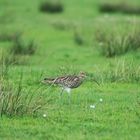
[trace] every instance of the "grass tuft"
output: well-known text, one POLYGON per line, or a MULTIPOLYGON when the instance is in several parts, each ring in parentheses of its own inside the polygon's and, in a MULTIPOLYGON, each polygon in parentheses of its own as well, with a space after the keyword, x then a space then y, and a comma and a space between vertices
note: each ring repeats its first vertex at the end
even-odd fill
POLYGON ((132 61, 131 63, 126 62, 126 60, 122 60, 118 61, 117 59, 117 61, 113 63, 109 63, 105 69, 105 67, 102 69, 98 69, 96 70, 97 72, 93 74, 89 74, 91 80, 92 79, 93 79, 99 82, 100 83, 112 82, 116 82, 117 84, 117 82, 121 83, 119 82, 128 83, 140 83, 140 65, 134 65, 136 64, 132 61))
POLYGON ((104 72, 104 77, 112 82, 132 82, 130 83, 136 82, 134 83, 140 82, 140 65, 136 65, 132 62, 133 63, 127 63, 124 59, 123 61, 119 61, 116 63, 112 64, 112 66, 110 66, 110 70, 107 72, 108 71, 104 72))
POLYGON ((60 20, 55 20, 57 21, 54 21, 50 23, 52 26, 53 27, 56 29, 61 30, 69 30, 74 28, 74 23, 71 22, 67 22, 62 20, 58 21, 60 20))
POLYGON ((56 0, 47 0, 41 3, 39 8, 41 12, 55 13, 58 13, 63 12, 64 9, 62 3, 60 1, 56 0))
POLYGON ((25 90, 22 85, 22 73, 19 80, 19 81, 16 86, 16 88, 13 86, 7 81, 1 78, 0 81, 0 116, 2 117, 4 115, 11 117, 14 116, 37 116, 40 110, 41 111, 45 104, 42 98, 38 92, 38 95, 35 94, 34 91, 30 90, 25 90))
POLYGON ((74 39, 75 43, 79 45, 83 45, 85 42, 84 43, 84 38, 82 36, 79 32, 75 32, 74 35, 74 39))
POLYGON ((111 57, 119 55, 124 54, 130 51, 134 51, 140 48, 140 28, 137 28, 133 29, 133 25, 130 25, 131 27, 128 26, 128 29, 126 26, 125 25, 125 29, 127 28, 124 32, 124 30, 122 27, 119 31, 118 28, 116 28, 111 30, 109 29, 110 27, 105 29, 105 26, 103 30, 100 28, 95 34, 96 41, 98 42, 100 48, 101 54, 102 54, 107 57, 111 57))
POLYGON ((11 41, 15 40, 15 39, 19 33, 1 33, 0 36, 0 41, 3 42, 7 41, 11 41))
POLYGON ((31 55, 35 53, 37 47, 36 46, 34 42, 35 41, 31 41, 26 44, 23 42, 21 34, 18 34, 13 41, 13 44, 11 48, 10 48, 12 53, 18 55, 18 54, 25 55, 31 55))
POLYGON ((113 13, 119 12, 125 14, 140 14, 140 6, 136 5, 138 6, 134 5, 136 6, 132 5, 129 5, 125 3, 114 3, 116 4, 112 3, 104 3, 100 5, 100 9, 99 10, 104 13, 104 12, 113 13))
POLYGON ((0 69, 2 73, 5 73, 7 68, 11 66, 12 65, 25 65, 26 64, 28 59, 29 59, 29 56, 27 55, 16 55, 12 53, 7 49, 3 49, 5 50, 1 49, 0 58, 0 69))

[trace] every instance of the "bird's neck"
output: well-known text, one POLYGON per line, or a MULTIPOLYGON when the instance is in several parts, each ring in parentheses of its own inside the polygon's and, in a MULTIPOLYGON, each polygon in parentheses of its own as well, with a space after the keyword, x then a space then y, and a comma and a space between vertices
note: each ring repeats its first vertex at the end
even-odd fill
POLYGON ((79 76, 80 80, 84 80, 86 78, 83 76, 79 76))

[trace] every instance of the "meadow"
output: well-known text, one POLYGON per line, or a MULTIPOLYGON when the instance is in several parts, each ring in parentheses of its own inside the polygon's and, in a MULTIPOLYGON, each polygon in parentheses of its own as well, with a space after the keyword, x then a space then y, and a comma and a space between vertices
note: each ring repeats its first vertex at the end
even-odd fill
POLYGON ((82 140, 139 140, 140 136, 140 46, 140 4, 139 0, 116 0, 112 1, 98 0, 62 0, 54 5, 50 1, 30 0, 0 0, 0 140, 42 140, 46 139, 53 140, 69 140, 73 139, 82 140), (47 85, 41 83, 42 79, 46 77, 54 77, 69 74, 77 74, 81 71, 86 72, 87 77, 82 85, 76 89, 72 90, 71 102, 68 104, 68 95, 64 94, 60 99, 60 87, 47 85), (99 85, 94 82, 94 80, 98 81, 99 85))

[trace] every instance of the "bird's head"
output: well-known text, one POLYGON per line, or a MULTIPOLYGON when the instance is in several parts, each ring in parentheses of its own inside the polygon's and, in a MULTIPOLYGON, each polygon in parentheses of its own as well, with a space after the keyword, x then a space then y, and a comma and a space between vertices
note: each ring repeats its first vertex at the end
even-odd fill
POLYGON ((86 73, 81 71, 79 74, 79 78, 80 77, 83 79, 87 77, 86 73))

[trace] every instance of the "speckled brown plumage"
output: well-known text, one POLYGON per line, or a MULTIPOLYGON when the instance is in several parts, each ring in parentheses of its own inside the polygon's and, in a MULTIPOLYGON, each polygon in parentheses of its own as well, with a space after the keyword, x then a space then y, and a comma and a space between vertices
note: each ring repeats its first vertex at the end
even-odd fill
POLYGON ((71 89, 79 87, 83 82, 83 80, 84 80, 86 76, 85 73, 82 72, 78 75, 68 75, 55 78, 44 78, 43 83, 55 84, 60 86, 64 88, 70 88, 71 89))

